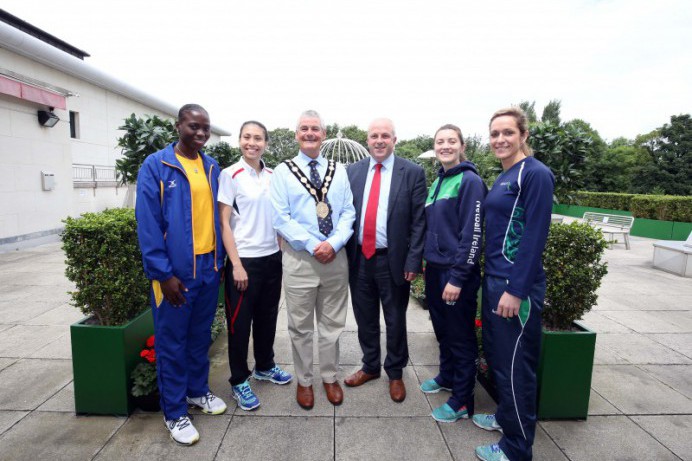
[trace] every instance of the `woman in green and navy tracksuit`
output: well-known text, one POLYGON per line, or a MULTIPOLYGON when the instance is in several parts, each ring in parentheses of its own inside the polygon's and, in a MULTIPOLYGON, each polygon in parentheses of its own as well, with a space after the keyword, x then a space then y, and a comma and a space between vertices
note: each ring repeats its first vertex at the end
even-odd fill
POLYGON ((427 228, 424 248, 426 297, 434 330, 440 347, 440 368, 437 376, 422 383, 420 387, 424 393, 435 393, 441 390, 451 391, 451 395, 445 404, 432 411, 433 418, 442 422, 453 422, 462 418, 467 418, 474 412, 474 389, 476 369, 475 363, 478 355, 474 326, 477 307, 477 294, 480 284, 480 270, 479 263, 481 248, 483 203, 487 190, 473 163, 466 161, 464 154, 465 146, 460 128, 448 123, 436 131, 434 142, 435 155, 441 166, 436 180, 431 186, 425 207, 427 228))
POLYGON ((481 460, 492 461, 508 460, 515 461, 531 460, 536 421, 536 371, 539 357, 541 333, 541 313, 545 292, 545 275, 541 261, 549 230, 555 177, 546 166, 534 158, 527 144, 528 126, 526 115, 518 107, 497 111, 490 121, 490 147, 501 162, 503 171, 496 180, 485 201, 485 259, 482 308, 483 346, 497 386, 498 406, 495 415, 474 415, 473 422, 482 429, 502 431, 504 435, 498 444, 476 447, 476 454, 481 460))

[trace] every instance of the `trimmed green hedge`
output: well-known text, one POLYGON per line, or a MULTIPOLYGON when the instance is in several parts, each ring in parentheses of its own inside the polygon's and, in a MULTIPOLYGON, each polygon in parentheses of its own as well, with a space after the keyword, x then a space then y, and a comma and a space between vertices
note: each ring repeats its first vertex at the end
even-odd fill
POLYGON ((637 217, 661 220, 681 222, 692 222, 692 197, 688 196, 668 196, 640 195, 632 198, 630 211, 631 209, 633 216, 637 217))
POLYGON ((692 222, 692 196, 648 195, 594 192, 577 192, 575 196, 577 203, 581 206, 630 211, 634 217, 658 220, 682 222, 692 222))

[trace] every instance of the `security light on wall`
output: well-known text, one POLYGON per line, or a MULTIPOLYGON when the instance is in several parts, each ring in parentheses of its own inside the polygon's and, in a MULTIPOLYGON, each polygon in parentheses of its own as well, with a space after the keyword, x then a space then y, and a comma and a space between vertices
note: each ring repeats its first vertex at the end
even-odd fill
POLYGON ((56 125, 60 118, 51 111, 47 111, 39 110, 38 113, 38 120, 40 125, 46 127, 52 127, 56 125))

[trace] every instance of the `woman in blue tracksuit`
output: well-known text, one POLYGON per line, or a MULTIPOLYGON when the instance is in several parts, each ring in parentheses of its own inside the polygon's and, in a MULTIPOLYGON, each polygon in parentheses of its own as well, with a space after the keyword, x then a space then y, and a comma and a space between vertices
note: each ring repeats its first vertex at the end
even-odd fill
POLYGON ((434 138, 435 155, 441 166, 436 180, 431 186, 425 208, 427 229, 424 248, 426 297, 434 330, 440 347, 440 368, 437 376, 422 383, 420 389, 425 393, 435 393, 442 390, 451 391, 451 395, 445 404, 431 412, 434 419, 441 422, 453 422, 473 414, 474 408, 474 387, 478 352, 474 327, 477 308, 477 294, 480 284, 480 272, 479 263, 481 248, 483 203, 487 190, 473 163, 467 161, 464 155, 465 147, 461 131, 456 125, 447 124, 438 129, 434 138))
POLYGON ((138 226, 138 236, 146 276, 152 281, 151 301, 156 339, 157 375, 165 424, 174 441, 189 446, 200 438, 188 416, 188 405, 195 405, 207 414, 220 414, 226 411, 226 403, 209 391, 208 382, 209 367, 208 352, 211 342, 210 329, 215 314, 219 287, 219 275, 223 265, 224 249, 221 239, 220 222, 216 207, 219 171, 217 162, 200 151, 210 137, 210 123, 207 111, 199 105, 189 103, 180 109, 175 126, 180 140, 147 157, 139 172, 137 183, 136 215, 138 226))
POLYGON ((487 461, 531 461, 536 422, 536 371, 540 352, 541 316, 546 285, 541 259, 549 232, 554 184, 553 174, 544 164, 532 157, 532 151, 527 144, 528 126, 526 115, 519 107, 497 111, 490 120, 490 145, 496 157, 501 161, 503 172, 498 176, 485 201, 485 260, 482 303, 483 345, 497 386, 498 404, 495 415, 474 415, 472 422, 483 429, 502 431, 504 435, 498 444, 476 447, 476 454, 479 459, 487 461))

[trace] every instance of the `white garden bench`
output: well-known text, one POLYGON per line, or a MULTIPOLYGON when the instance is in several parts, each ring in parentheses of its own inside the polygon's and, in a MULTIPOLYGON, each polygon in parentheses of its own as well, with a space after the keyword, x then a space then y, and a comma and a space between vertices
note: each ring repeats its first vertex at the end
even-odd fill
POLYGON ((591 212, 585 212, 583 216, 583 220, 593 226, 600 229, 603 233, 603 234, 608 236, 611 247, 614 242, 614 236, 617 234, 622 234, 627 250, 630 250, 629 236, 631 228, 634 222, 634 217, 591 212))
POLYGON ((655 268, 670 272, 685 277, 692 277, 692 231, 686 241, 658 241, 653 243, 654 249, 654 260, 653 264, 655 268))

